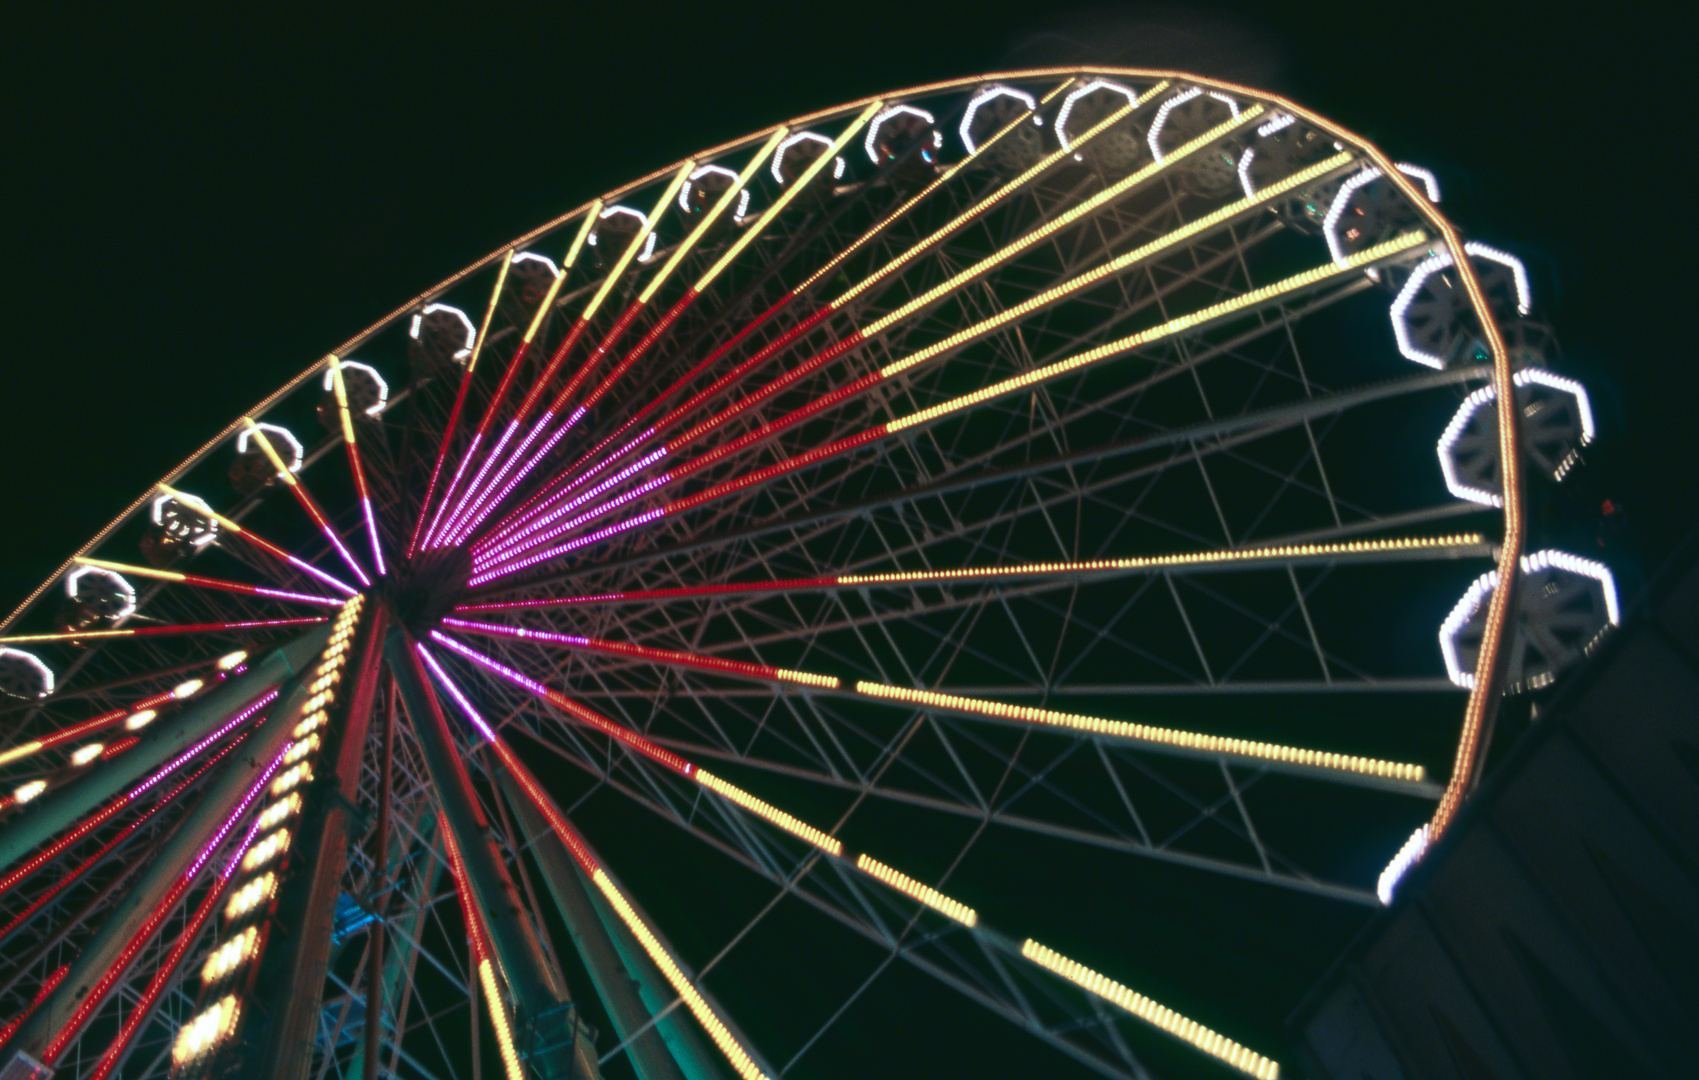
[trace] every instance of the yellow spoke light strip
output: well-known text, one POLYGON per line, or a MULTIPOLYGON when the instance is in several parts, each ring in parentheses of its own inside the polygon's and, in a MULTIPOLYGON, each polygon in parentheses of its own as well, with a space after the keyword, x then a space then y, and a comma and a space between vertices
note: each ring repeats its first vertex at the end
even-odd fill
POLYGON ((789 132, 789 128, 781 125, 773 133, 703 218, 668 258, 654 277, 639 293, 638 302, 646 305, 706 232, 735 204, 736 199, 774 151, 777 145, 789 132))
POLYGON ((1017 566, 841 575, 833 580, 839 586, 940 582, 956 580, 1069 573, 1153 569, 1194 565, 1226 564, 1269 559, 1307 558, 1369 553, 1485 545, 1487 539, 1480 533, 1471 533, 1426 537, 1407 537, 1327 543, 1265 546, 1240 549, 1081 561, 1034 563, 1017 566))
POLYGON ((860 681, 855 684, 856 692, 872 697, 1026 723, 1057 727, 1204 752, 1223 754, 1419 783, 1424 777, 1423 766, 1192 732, 961 696, 860 681))
POLYGON ((694 159, 687 159, 664 189, 644 224, 635 233, 631 242, 618 258, 581 316, 580 320, 588 320, 593 317, 621 276, 638 254, 644 242, 653 232, 660 218, 666 211, 697 164, 694 159))
POLYGON ((593 881, 641 943, 645 950, 692 1012, 728 1061, 743 1080, 764 1080, 768 1076, 757 1064, 684 973, 674 959, 605 871, 599 867, 593 872, 593 881))
POLYGON ((472 891, 471 884, 452 830, 444 830, 443 838, 462 911, 471 950, 488 1007, 489 1016, 497 1037, 498 1047, 508 1080, 526 1080, 517 1054, 505 1002, 499 991, 486 928, 472 891))
MULTIPOLYGON (((1182 146, 1159 163, 1152 163, 1132 173, 1050 221, 861 329, 865 337, 872 337, 912 313, 1070 225, 1133 188, 1140 185, 1261 115, 1263 111, 1262 105, 1252 105, 1235 118, 1218 125, 1182 146)), ((1127 106, 1111 115, 1116 118, 1133 108, 1127 106)), ((1103 125, 1093 127, 1093 133, 1103 125)))
MULTIPOLYGON (((962 170, 975 162, 1007 135, 1032 119, 1035 110, 1025 110, 977 146, 965 157, 947 168, 933 181, 832 258, 792 292, 801 293, 826 276, 962 170)), ((894 262, 880 272, 881 277, 892 271, 941 238, 943 234, 966 220, 965 216, 959 216, 942 230, 923 240, 919 246, 907 250, 894 262)), ((838 307, 872 283, 871 278, 837 299, 829 306, 838 307)), ((1075 81, 1070 77, 1043 98, 1040 104, 1047 103, 1075 81)), ((1003 196, 1004 192, 1000 190, 971 214, 1003 196)), ((1163 82, 1150 92, 1157 93, 1167 84, 1163 82)))
MULTIPOLYGON (((529 347, 552 308, 560 290, 583 247, 590 231, 599 217, 604 202, 598 197, 591 203, 569 248, 559 273, 555 275, 543 299, 539 304, 522 339, 521 348, 529 347)), ((492 297, 492 311, 494 302, 492 297)))
POLYGON ((968 927, 976 925, 978 918, 975 910, 906 875, 862 853, 855 861, 855 867, 894 889, 968 927))
MULTIPOLYGON (((886 426, 887 432, 896 432, 1064 374, 1266 302, 1285 293, 1304 288, 1427 243, 1425 234, 1418 229, 1349 257, 1343 266, 1331 262, 1146 330, 1099 346, 1070 358, 1006 379, 983 389, 889 422, 886 426)), ((910 366, 909 361, 900 361, 885 370, 890 371, 910 366)))
POLYGON ((693 286, 695 292, 702 293, 780 214, 784 209, 850 142, 884 105, 882 99, 871 102, 843 131, 828 150, 815 159, 794 181, 783 190, 774 202, 727 250, 693 286))
POLYGON ((702 786, 798 837, 811 845, 836 857, 842 857, 844 847, 840 841, 741 789, 699 768, 693 771, 693 778, 702 786))
POLYGON ((501 293, 515 253, 515 248, 509 248, 502 258, 489 302, 470 356, 468 357, 465 375, 469 376, 474 371, 496 310, 501 293))
POLYGON ((1276 1080, 1280 1071, 1277 1063, 1081 964, 1028 938, 1021 947, 1022 956, 1150 1024, 1259 1080, 1276 1080))
POLYGON ((1256 208, 1318 177, 1348 165, 1354 159, 1349 152, 1343 152, 1266 187, 1252 197, 1237 200, 1091 270, 1033 296, 882 369, 881 374, 887 378, 941 353, 1017 320, 1059 299, 1078 292, 1150 258, 1200 233, 1256 208))

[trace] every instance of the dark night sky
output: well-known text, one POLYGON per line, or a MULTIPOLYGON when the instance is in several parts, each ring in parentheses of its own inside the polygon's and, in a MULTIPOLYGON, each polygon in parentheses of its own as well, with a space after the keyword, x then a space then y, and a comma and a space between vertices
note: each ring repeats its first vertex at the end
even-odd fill
POLYGON ((44 6, 6 27, 4 221, 7 310, 0 429, 7 530, 0 551, 0 611, 9 609, 133 498, 244 409, 387 311, 514 236, 628 179, 777 120, 871 93, 968 73, 1079 62, 1177 67, 1285 92, 1440 176, 1448 212, 1473 236, 1522 255, 1568 354, 1563 368, 1588 382, 1601 416, 1600 464, 1628 513, 1644 563, 1653 567, 1698 518, 1691 314, 1694 281, 1681 235, 1692 215, 1673 204, 1694 189, 1676 166, 1692 153, 1674 69, 1685 31, 1630 21, 1557 21, 1550 6, 1472 2, 1419 5, 1321 2, 1237 11, 1207 6, 985 4, 695 4, 504 7, 257 16, 239 7, 197 12, 177 4, 132 6, 121 15, 44 6))

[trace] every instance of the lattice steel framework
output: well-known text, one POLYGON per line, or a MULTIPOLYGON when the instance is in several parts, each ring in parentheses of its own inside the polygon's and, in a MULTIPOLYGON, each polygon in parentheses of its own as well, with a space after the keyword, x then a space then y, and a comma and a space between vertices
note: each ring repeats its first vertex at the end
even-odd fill
POLYGON ((1511 605, 1539 612, 1541 672, 1584 653, 1616 616, 1609 570, 1555 551, 1524 555, 1523 485, 1561 481, 1594 431, 1583 388, 1544 370, 1553 357, 1514 258, 1464 241, 1439 211, 1435 180, 1289 101, 1178 72, 1020 72, 914 88, 789 121, 658 171, 541 227, 405 305, 261 402, 129 508, 0 626, 5 812, 0 851, 0 1050, 79 1077, 273 1073, 295 1077, 772 1076, 864 1068, 865 1019, 935 1007, 940 1046, 968 1022, 924 990, 927 976, 1009 1023, 985 1044, 1050 1075, 1278 1071, 1251 1043, 1278 1025, 1209 992, 1234 976, 1212 947, 1146 949, 1149 868, 1168 863, 1196 895, 1262 888, 1347 910, 1389 889, 1469 791, 1512 652, 1511 605), (1525 476, 1519 430, 1540 406, 1534 457, 1551 475, 1525 476))

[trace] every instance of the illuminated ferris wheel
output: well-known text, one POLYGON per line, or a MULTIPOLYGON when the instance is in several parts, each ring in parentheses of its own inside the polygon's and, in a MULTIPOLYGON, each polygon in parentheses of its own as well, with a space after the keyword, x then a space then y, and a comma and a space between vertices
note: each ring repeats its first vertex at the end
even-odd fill
POLYGON ((1279 1020, 1212 991, 1241 977, 1211 933, 1177 933, 1202 896, 1255 924, 1262 896, 1366 912, 1383 903, 1471 788, 1501 695, 1539 690, 1619 618, 1609 570, 1528 537, 1526 503, 1570 474, 1595 432, 1586 389, 1560 373, 1521 263, 1448 223, 1435 177, 1278 97, 1174 72, 1066 70, 988 76, 905 90, 791 120, 661 169, 537 229, 403 306, 241 416, 102 531, 0 627, 0 1076, 140 1076, 749 1078, 917 1071, 868 1057, 870 1044, 977 1048, 1040 1076, 1277 1075, 1279 1020))

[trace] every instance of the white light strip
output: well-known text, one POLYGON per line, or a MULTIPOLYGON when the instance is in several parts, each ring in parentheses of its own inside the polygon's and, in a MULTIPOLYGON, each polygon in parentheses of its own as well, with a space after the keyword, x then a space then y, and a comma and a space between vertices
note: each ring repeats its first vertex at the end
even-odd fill
POLYGON ((1139 103, 1139 98, 1135 91, 1121 84, 1103 79, 1094 79, 1075 89, 1066 96, 1059 111, 1055 127, 1063 151, 1071 149, 1071 140, 1067 130, 1067 122, 1077 101, 1089 94, 1099 90, 1105 90, 1121 94, 1126 98, 1129 107, 1136 107, 1139 103))
POLYGON ((969 156, 977 154, 977 147, 970 133, 971 124, 978 109, 983 105, 1000 96, 1010 96, 1021 102, 1027 110, 1032 111, 1035 125, 1039 125, 1043 122, 1037 112, 1038 104, 1035 98, 1030 94, 1014 88, 1000 85, 993 85, 982 90, 971 99, 958 129, 960 137, 969 156))

